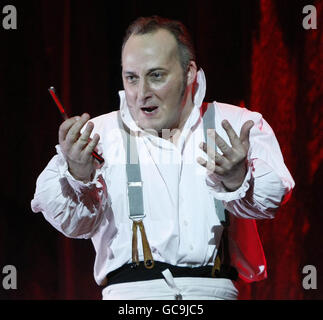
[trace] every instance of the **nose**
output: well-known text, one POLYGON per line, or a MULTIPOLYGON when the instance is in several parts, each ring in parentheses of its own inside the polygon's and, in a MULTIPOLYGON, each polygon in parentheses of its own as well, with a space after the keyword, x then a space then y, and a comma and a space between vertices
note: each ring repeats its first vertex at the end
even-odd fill
POLYGON ((151 89, 149 85, 145 79, 139 81, 137 95, 137 101, 139 105, 145 105, 145 104, 150 97, 151 99, 152 94, 151 89))

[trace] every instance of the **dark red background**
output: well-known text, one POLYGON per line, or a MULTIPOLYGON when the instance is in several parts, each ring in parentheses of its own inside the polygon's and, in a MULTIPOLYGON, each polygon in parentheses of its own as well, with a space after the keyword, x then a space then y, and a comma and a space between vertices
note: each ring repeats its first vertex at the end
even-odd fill
POLYGON ((287 164, 297 184, 292 198, 279 212, 276 219, 257 222, 268 262, 268 280, 249 285, 239 284, 242 299, 323 299, 322 190, 322 110, 323 98, 322 81, 323 59, 323 1, 235 1, 187 1, 178 6, 176 1, 114 1, 64 1, 10 1, 18 10, 18 29, 10 31, 0 28, 0 78, 1 132, 0 251, 0 299, 101 299, 101 290, 93 280, 93 266, 95 254, 91 241, 67 239, 48 224, 41 215, 32 213, 30 207, 37 177, 55 152, 60 116, 47 91, 49 86, 54 85, 70 113, 74 115, 89 112, 92 117, 118 109, 118 90, 122 89, 120 61, 120 48, 124 31, 128 24, 138 16, 156 14, 184 21, 190 30, 197 48, 198 63, 205 71, 208 83, 207 99, 241 105, 261 113, 274 129, 287 164), (9 264, 15 265, 18 272, 18 289, 9 291, 2 288, 2 268, 9 264), (317 11, 318 30, 305 30, 302 26, 303 15, 302 8, 308 4, 315 4, 317 11), (302 286, 302 270, 305 265, 314 265, 317 270, 317 290, 305 290, 302 286))

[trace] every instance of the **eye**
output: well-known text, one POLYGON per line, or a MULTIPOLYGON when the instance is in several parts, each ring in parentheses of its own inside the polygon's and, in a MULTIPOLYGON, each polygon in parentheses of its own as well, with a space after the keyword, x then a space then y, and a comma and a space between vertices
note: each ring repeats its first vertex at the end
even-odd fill
POLYGON ((137 79, 137 77, 133 75, 130 75, 126 76, 126 79, 128 83, 134 83, 137 79))
POLYGON ((162 79, 163 78, 163 74, 160 72, 154 71, 156 72, 151 73, 151 78, 152 76, 153 80, 157 80, 157 81, 162 79))

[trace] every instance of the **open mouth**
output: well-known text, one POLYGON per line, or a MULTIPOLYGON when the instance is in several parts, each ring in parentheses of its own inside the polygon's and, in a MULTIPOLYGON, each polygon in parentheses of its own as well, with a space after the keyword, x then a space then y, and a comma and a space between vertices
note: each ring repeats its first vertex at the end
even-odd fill
POLYGON ((142 107, 141 109, 145 114, 149 114, 151 115, 156 113, 158 108, 158 106, 150 106, 148 107, 142 107))

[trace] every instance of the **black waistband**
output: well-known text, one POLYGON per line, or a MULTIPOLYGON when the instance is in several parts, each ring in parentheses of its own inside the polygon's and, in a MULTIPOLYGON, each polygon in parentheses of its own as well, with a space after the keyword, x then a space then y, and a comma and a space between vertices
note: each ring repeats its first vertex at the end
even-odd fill
MULTIPOLYGON (((113 271, 107 275, 107 285, 129 282, 150 280, 159 279, 163 279, 162 271, 169 269, 173 276, 174 277, 201 277, 212 278, 211 271, 212 273, 212 266, 192 267, 184 267, 174 266, 170 264, 158 261, 154 261, 154 268, 150 269, 146 269, 142 261, 138 266, 133 267, 133 264, 127 264, 113 271)), ((226 266, 222 265, 220 271, 215 274, 215 278, 225 278, 233 280, 237 280, 238 274, 235 268, 230 266, 226 266)))

